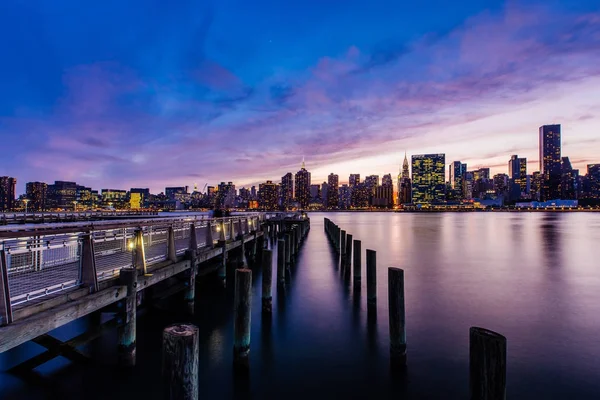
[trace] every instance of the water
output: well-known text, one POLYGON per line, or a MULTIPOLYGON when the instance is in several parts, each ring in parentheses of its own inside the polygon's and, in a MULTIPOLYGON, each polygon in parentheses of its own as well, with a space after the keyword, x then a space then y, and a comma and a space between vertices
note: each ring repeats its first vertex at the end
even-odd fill
MULTIPOLYGON (((250 373, 246 378, 232 372, 232 281, 225 290, 206 279, 197 290, 197 312, 192 321, 200 327, 200 398, 212 399, 247 398, 353 398, 468 399, 468 327, 481 326, 503 333, 508 339, 508 399, 600 399, 600 317, 600 271, 597 258, 600 235, 600 213, 458 213, 436 214, 352 213, 311 213, 311 229, 285 292, 274 289, 272 319, 260 316, 260 268, 254 268, 254 298, 250 373), (378 272, 378 299, 376 316, 367 312, 365 272, 360 290, 341 277, 334 253, 322 230, 325 215, 362 242, 362 248, 377 250, 378 272), (389 265, 405 268, 408 354, 408 368, 405 374, 391 374, 388 365, 387 283, 386 269, 389 265)), ((138 366, 131 372, 115 369, 116 333, 106 335, 87 348, 97 362, 91 366, 73 365, 61 358, 38 369, 48 379, 46 386, 28 384, 8 374, 0 375, 0 398, 123 399, 160 397, 160 352, 162 328, 172 322, 189 321, 178 298, 162 310, 147 311, 138 317, 138 366)), ((1 370, 41 350, 30 342, 0 357, 1 370)), ((82 331, 87 322, 82 319, 53 333, 65 340, 82 331)))

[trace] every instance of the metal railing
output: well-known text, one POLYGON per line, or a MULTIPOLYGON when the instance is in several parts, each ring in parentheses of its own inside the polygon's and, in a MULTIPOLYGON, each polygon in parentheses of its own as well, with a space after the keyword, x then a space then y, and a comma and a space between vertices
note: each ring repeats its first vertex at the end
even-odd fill
MULTIPOLYGON (((104 221, 93 223, 55 224, 12 230, 8 227, 1 227, 0 235, 0 270, 6 278, 0 282, 0 293, 9 309, 63 290, 86 286, 85 278, 85 251, 90 251, 92 255, 86 259, 92 259, 97 282, 118 276, 120 268, 132 267, 136 233, 141 231, 146 266, 150 266, 183 255, 190 247, 192 231, 196 237, 197 249, 213 245, 220 240, 230 240, 258 229, 265 216, 259 212, 245 215, 211 219, 201 216, 166 218, 155 218, 144 220, 104 221), (85 246, 86 241, 92 245, 85 246)), ((6 324, 6 316, 1 315, 2 324, 6 324)))

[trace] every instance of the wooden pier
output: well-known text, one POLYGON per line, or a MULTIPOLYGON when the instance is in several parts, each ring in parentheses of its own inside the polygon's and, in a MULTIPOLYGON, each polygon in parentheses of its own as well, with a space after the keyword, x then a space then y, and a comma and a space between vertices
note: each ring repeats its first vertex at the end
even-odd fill
POLYGON ((264 241, 275 237, 276 232, 290 231, 294 226, 306 234, 309 222, 304 215, 296 213, 254 213, 227 218, 209 219, 199 217, 153 218, 145 220, 105 221, 90 223, 39 225, 32 228, 4 227, 0 229, 0 354, 31 340, 46 347, 47 351, 14 368, 15 371, 32 369, 57 356, 61 355, 73 360, 82 360, 86 357, 75 348, 94 339, 107 330, 118 327, 119 361, 125 366, 135 365, 135 318, 137 307, 158 294, 153 289, 158 287, 169 295, 184 290, 187 310, 193 312, 196 279, 222 269, 229 258, 227 253, 244 251, 248 261, 260 260, 258 253, 262 251, 264 241), (73 339, 63 342, 50 336, 49 332, 82 317, 103 311, 115 312, 115 318, 73 339))

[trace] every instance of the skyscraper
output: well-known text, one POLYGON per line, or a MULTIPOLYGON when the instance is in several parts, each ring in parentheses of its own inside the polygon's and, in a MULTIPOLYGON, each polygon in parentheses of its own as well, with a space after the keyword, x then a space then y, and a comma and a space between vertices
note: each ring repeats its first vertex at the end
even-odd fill
POLYGON ((398 192, 398 204, 407 204, 412 202, 412 196, 411 181, 409 171, 409 165, 406 154, 403 162, 401 175, 399 173, 398 192))
POLYGON ((521 193, 527 193, 527 163, 526 158, 519 158, 518 155, 513 155, 508 162, 508 175, 510 180, 510 184, 515 184, 519 185, 521 193))
POLYGON ((462 183, 464 175, 466 171, 466 164, 464 164, 459 161, 455 161, 450 165, 449 178, 452 189, 462 191, 462 183), (462 169, 464 165, 465 169, 462 169))
POLYGON ((360 174, 350 174, 349 179, 349 186, 352 187, 358 185, 360 182, 360 174))
POLYGON ((308 207, 310 200, 310 196, 311 174, 306 169, 304 159, 302 162, 301 168, 295 175, 295 200, 299 203, 301 208, 305 209, 308 207))
POLYGON ((427 154, 423 155, 412 155, 412 202, 416 204, 430 204, 443 203, 445 200, 445 154, 427 154))
POLYGON ((264 183, 259 184, 258 197, 259 208, 270 211, 277 209, 278 191, 278 185, 269 180, 264 183))
POLYGON ((377 175, 370 175, 365 178, 364 183, 365 193, 366 193, 368 205, 373 205, 373 199, 375 196, 377 187, 379 186, 379 176, 377 175))
POLYGON ((55 184, 48 185, 47 196, 47 204, 48 208, 52 208, 71 209, 75 207, 74 203, 76 200, 77 185, 75 182, 55 181, 55 184))
POLYGON ((555 125, 543 125, 539 129, 540 172, 543 178, 541 197, 541 201, 551 200, 560 198, 561 164, 561 127, 559 123, 555 125))
POLYGON ((26 195, 30 202, 28 205, 28 209, 32 211, 46 211, 47 188, 47 184, 42 182, 28 182, 26 185, 26 195))
POLYGON ((15 198, 16 178, 5 176, 0 177, 0 211, 11 211, 15 206, 15 198))
POLYGON ((286 173, 281 179, 281 206, 283 210, 287 210, 290 206, 290 205, 293 200, 293 177, 292 173, 286 173))
POLYGON ((326 203, 326 207, 330 209, 337 209, 339 202, 339 176, 335 174, 331 173, 328 177, 328 187, 326 203))
POLYGON ((579 174, 579 170, 573 169, 570 161, 569 157, 562 157, 561 170, 561 199, 565 199, 572 200, 577 199, 577 185, 579 174))

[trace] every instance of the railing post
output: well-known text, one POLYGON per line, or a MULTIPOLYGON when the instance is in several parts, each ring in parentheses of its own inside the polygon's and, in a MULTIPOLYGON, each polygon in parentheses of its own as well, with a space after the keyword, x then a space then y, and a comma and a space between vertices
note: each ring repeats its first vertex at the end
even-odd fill
POLYGON ((3 248, 0 252, 0 326, 9 325, 12 321, 12 309, 10 299, 10 294, 8 278, 8 268, 6 251, 3 248))
POLYGON ((194 224, 193 221, 190 225, 190 230, 189 249, 192 250, 197 251, 198 247, 195 222, 194 224))
POLYGON ((225 224, 224 220, 221 220, 219 225, 220 229, 219 241, 226 241, 225 228, 225 224))
POLYGON ((168 229, 167 241, 168 245, 167 259, 171 261, 172 262, 176 262, 177 258, 176 250, 175 245, 175 232, 173 226, 169 226, 168 229))
POLYGON ((136 319, 137 303, 136 299, 137 295, 137 271, 133 268, 122 268, 120 271, 120 284, 127 287, 127 296, 120 304, 120 311, 119 316, 120 322, 120 326, 118 330, 118 359, 121 366, 131 367, 135 365, 136 361, 136 319))
POLYGON ((90 233, 85 233, 82 238, 80 261, 81 260, 80 270, 81 278, 80 280, 83 286, 89 288, 91 294, 98 291, 98 284, 94 250, 94 242, 90 233))
POLYGON ((132 260, 133 268, 139 272, 137 273, 144 275, 147 273, 147 269, 145 257, 145 252, 143 238, 143 233, 142 229, 136 229, 134 236, 134 240, 132 252, 132 260))

